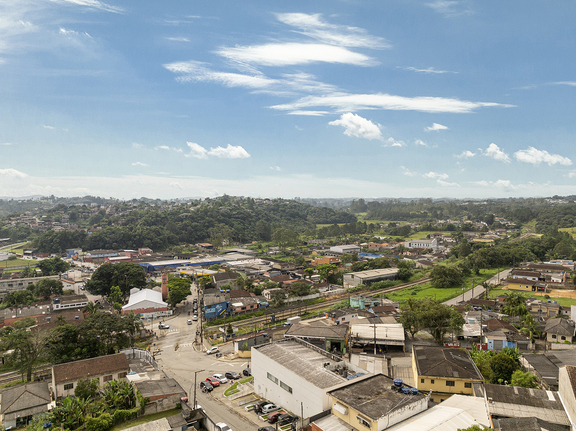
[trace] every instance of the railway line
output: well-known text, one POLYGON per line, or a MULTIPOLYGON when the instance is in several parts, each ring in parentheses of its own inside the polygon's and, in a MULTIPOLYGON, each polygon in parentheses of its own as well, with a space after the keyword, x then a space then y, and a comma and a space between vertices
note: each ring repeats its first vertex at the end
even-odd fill
MULTIPOLYGON (((269 310, 267 314, 263 316, 255 317, 246 320, 234 322, 234 326, 239 328, 252 326, 256 327, 271 323, 282 321, 290 317, 296 316, 304 313, 316 310, 324 309, 344 300, 349 298, 350 294, 341 294, 327 301, 321 303, 310 305, 304 304, 297 304, 288 308, 277 310, 269 310)), ((377 295, 402 290, 411 287, 429 282, 432 278, 425 278, 412 282, 406 283, 391 287, 373 291, 368 290, 354 293, 356 295, 364 294, 377 295)))
MULTIPOLYGON (((0 375, 0 386, 19 381, 23 381, 23 377, 21 373, 17 371, 11 371, 0 375)), ((44 380, 50 377, 52 365, 45 365, 37 368, 32 373, 34 381, 40 380, 44 380)))

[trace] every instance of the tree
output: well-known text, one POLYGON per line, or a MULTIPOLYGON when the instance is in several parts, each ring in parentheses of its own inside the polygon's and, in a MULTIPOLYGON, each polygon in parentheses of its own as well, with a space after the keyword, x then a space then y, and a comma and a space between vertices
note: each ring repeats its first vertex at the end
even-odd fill
POLYGON ((493 428, 485 428, 478 425, 473 425, 469 427, 464 429, 459 429, 456 431, 494 431, 493 428))
POLYGON ((517 386, 527 388, 537 388, 538 386, 537 381, 537 377, 527 372, 524 372, 520 370, 517 370, 513 372, 511 379, 511 386, 517 386))
POLYGON ((284 291, 283 290, 279 290, 272 293, 272 304, 276 307, 280 307, 284 305, 284 303, 286 296, 284 291))
POLYGON ((122 302, 123 302, 122 293, 119 286, 112 286, 110 290, 110 294, 108 296, 108 300, 112 305, 113 303, 113 308, 117 311, 121 312, 122 302))
POLYGON ((299 282, 295 282, 290 285, 290 296, 305 296, 310 294, 311 286, 309 283, 301 281, 297 281, 299 282))
POLYGON ((229 323, 226 330, 227 335, 230 336, 234 334, 234 333, 231 323, 229 323))
POLYGON ((241 276, 238 276, 235 281, 236 285, 239 289, 244 290, 244 289, 246 285, 245 279, 241 276))
POLYGON ((338 269, 339 268, 335 265, 331 264, 324 264, 317 266, 317 268, 316 269, 322 280, 328 281, 328 277, 332 274, 334 274, 338 269))
POLYGON ((74 391, 74 395, 78 398, 86 400, 92 400, 96 399, 99 394, 100 388, 99 380, 97 378, 91 379, 87 377, 82 377, 78 382, 74 391))
POLYGON ((431 272, 432 283, 433 287, 438 288, 448 288, 457 286, 461 285, 463 281, 461 273, 457 268, 450 266, 438 265, 433 268, 431 272))
POLYGON ((189 279, 177 278, 170 278, 167 283, 169 291, 168 298, 168 302, 174 307, 181 302, 187 298, 191 293, 190 288, 191 282, 189 279))
POLYGON ((413 340, 416 333, 420 331, 421 327, 420 326, 419 311, 418 313, 419 304, 418 300, 410 298, 408 301, 408 309, 404 309, 397 322, 401 323, 406 331, 409 332, 413 340))
POLYGON ((304 279, 307 275, 309 279, 311 279, 313 274, 314 274, 314 269, 312 268, 305 268, 304 271, 304 279))
POLYGON ((116 264, 106 263, 100 266, 93 274, 91 278, 86 284, 86 288, 88 292, 94 295, 109 296, 112 286, 119 286, 123 297, 127 297, 131 288, 143 288, 146 284, 146 274, 143 268, 138 264, 131 262, 124 262, 116 264))
POLYGON ((46 335, 37 331, 29 331, 24 328, 11 330, 8 334, 2 338, 2 343, 5 350, 13 349, 13 353, 9 354, 8 362, 13 364, 18 368, 21 373, 26 375, 27 382, 32 381, 32 372, 34 367, 46 353, 45 347, 46 345, 46 335))
POLYGON ((399 261, 397 265, 398 271, 398 277, 400 280, 407 281, 412 277, 413 273, 413 263, 408 261, 399 261))
POLYGON ((502 312, 512 317, 517 316, 523 316, 529 313, 525 304, 526 298, 519 292, 509 292, 507 296, 504 300, 504 305, 502 308, 502 312))
POLYGON ((484 378, 486 382, 492 381, 493 372, 490 365, 490 361, 494 355, 494 351, 488 350, 483 350, 475 348, 470 352, 471 357, 484 378))
POLYGON ((298 233, 289 229, 283 228, 279 228, 274 231, 272 238, 275 243, 283 250, 289 246, 293 246, 298 244, 299 237, 298 233))
POLYGON ((34 288, 36 295, 40 296, 47 301, 53 295, 63 295, 63 283, 59 280, 44 278, 36 282, 34 288))
POLYGON ((45 276, 56 275, 65 272, 70 268, 70 264, 64 261, 59 257, 55 257, 53 258, 40 260, 36 266, 41 270, 42 275, 45 276))
POLYGON ((512 375, 519 367, 518 363, 508 355, 504 352, 500 352, 490 359, 490 367, 493 373, 492 377, 491 382, 500 384, 511 381, 512 375))

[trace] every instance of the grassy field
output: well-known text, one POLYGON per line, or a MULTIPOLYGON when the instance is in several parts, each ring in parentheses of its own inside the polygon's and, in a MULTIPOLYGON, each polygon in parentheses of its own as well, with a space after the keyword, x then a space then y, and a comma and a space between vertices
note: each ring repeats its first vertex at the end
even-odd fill
MULTIPOLYGON (((554 297, 550 296, 549 300, 553 301, 557 301, 558 304, 562 306, 568 307, 572 305, 576 305, 576 298, 554 297)), ((505 295, 513 291, 509 290, 498 289, 491 290, 489 295, 490 299, 494 299, 501 295, 505 295)), ((545 293, 537 292, 524 293, 526 297, 541 297, 542 300, 546 301, 549 299, 544 298, 545 293)))
POLYGON ((22 259, 16 259, 14 260, 9 260, 1 261, 0 264, 0 268, 9 268, 17 266, 32 266, 32 267, 37 265, 37 261, 26 260, 22 259))
POLYGON ((1 250, 4 252, 12 252, 16 254, 23 254, 23 250, 26 248, 29 248, 31 245, 31 243, 29 242, 24 244, 17 246, 19 247, 3 247, 1 250))
POLYGON ((429 282, 425 284, 404 289, 400 291, 386 294, 386 297, 392 300, 400 302, 401 307, 409 298, 414 298, 418 299, 427 297, 434 298, 439 301, 443 302, 462 294, 462 287, 464 286, 466 291, 470 290, 474 284, 474 286, 480 284, 490 278, 499 271, 496 269, 488 269, 484 270, 480 270, 481 274, 477 276, 464 277, 463 285, 446 289, 433 288, 429 282))
POLYGON ((558 230, 563 232, 567 232, 571 234, 573 238, 576 238, 576 227, 571 227, 573 228, 559 228, 558 230))

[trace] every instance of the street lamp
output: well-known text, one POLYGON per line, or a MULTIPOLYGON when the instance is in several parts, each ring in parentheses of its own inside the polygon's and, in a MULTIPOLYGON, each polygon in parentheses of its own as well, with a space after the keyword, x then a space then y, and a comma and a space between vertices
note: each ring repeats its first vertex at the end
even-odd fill
POLYGON ((197 373, 204 371, 205 370, 199 370, 194 372, 194 401, 193 408, 195 411, 197 404, 196 392, 197 386, 197 373))

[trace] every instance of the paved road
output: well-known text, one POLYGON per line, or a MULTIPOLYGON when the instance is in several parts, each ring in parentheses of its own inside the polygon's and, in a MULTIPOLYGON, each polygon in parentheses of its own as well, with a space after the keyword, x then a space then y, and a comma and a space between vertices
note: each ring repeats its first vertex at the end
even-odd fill
MULTIPOLYGON (((198 346, 194 346, 194 339, 198 323, 186 324, 189 317, 187 311, 192 309, 192 301, 197 293, 193 293, 187 300, 180 315, 165 321, 170 325, 169 331, 158 330, 157 323, 152 324, 154 329, 159 336, 154 347, 161 349, 161 353, 156 358, 160 367, 168 376, 173 378, 189 393, 190 405, 193 405, 194 389, 194 372, 200 370, 197 374, 196 392, 197 402, 206 412, 211 419, 216 422, 225 422, 233 431, 253 431, 260 425, 250 421, 231 410, 218 400, 218 395, 226 389, 226 384, 214 390, 213 394, 203 394, 199 389, 199 383, 215 373, 223 374, 228 371, 234 371, 241 374, 243 369, 249 365, 249 360, 241 359, 229 361, 222 358, 218 359, 213 355, 209 355, 199 350, 198 346), (174 350, 177 343, 179 350, 174 350)), ((223 353, 232 353, 233 349, 231 344, 220 348, 223 353)), ((150 328, 150 322, 146 326, 150 328)))
MULTIPOLYGON (((459 304, 459 303, 468 301, 473 298, 477 298, 484 294, 485 289, 482 285, 478 285, 473 288, 467 291, 462 295, 457 296, 457 297, 444 302, 443 304, 450 306, 459 304)), ((487 280, 487 283, 496 285, 502 280, 508 277, 512 269, 507 269, 494 276, 487 280)))

